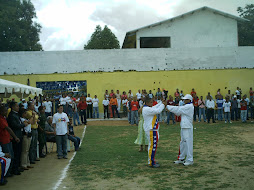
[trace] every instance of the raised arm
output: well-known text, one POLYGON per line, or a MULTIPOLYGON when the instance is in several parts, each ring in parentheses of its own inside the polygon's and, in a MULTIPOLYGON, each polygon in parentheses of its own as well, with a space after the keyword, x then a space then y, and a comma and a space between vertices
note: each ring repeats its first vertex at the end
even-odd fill
POLYGON ((165 105, 161 103, 160 103, 156 105, 155 106, 146 108, 145 114, 150 115, 155 115, 161 113, 165 107, 165 105))
POLYGON ((182 115, 183 114, 188 114, 189 113, 189 109, 188 106, 173 106, 167 105, 166 109, 171 112, 178 116, 182 115))

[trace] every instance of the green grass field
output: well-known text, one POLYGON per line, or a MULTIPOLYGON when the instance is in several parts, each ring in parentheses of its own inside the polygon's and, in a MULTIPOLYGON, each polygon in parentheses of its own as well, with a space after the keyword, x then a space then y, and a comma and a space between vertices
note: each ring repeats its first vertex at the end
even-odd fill
POLYGON ((239 122, 231 124, 219 123, 214 124, 198 123, 194 123, 194 156, 194 165, 188 167, 181 165, 174 165, 172 161, 176 160, 179 148, 180 134, 180 128, 179 123, 175 125, 160 125, 160 138, 156 155, 156 159, 160 164, 162 168, 149 168, 147 165, 147 152, 138 152, 139 147, 134 144, 137 134, 137 126, 92 126, 87 128, 81 151, 79 151, 72 163, 68 175, 66 185, 68 189, 168 189, 254 189, 254 145, 254 124, 251 123, 243 124, 239 122))

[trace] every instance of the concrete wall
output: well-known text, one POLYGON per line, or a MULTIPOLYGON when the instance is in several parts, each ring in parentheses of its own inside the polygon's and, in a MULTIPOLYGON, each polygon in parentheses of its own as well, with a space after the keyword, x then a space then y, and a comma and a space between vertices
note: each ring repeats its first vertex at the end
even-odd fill
POLYGON ((135 49, 113 50, 95 50, 79 51, 33 52, 0 52, 0 75, 9 74, 32 74, 68 73, 85 72, 89 71, 93 72, 96 71, 111 72, 119 70, 126 71, 134 70, 139 71, 152 71, 175 70, 217 69, 232 68, 254 68, 254 47, 230 47, 226 48, 195 48, 173 49, 135 49))
POLYGON ((102 105, 103 95, 106 89, 115 91, 119 89, 121 93, 130 89, 135 93, 140 89, 152 90, 154 94, 158 88, 167 89, 172 96, 176 88, 183 90, 185 94, 190 93, 192 88, 194 88, 199 96, 205 96, 209 90, 214 97, 219 87, 223 95, 227 94, 227 90, 231 90, 233 94, 238 85, 244 93, 248 94, 249 88, 254 86, 254 69, 229 69, 225 70, 201 70, 179 71, 163 71, 141 72, 108 72, 86 73, 64 74, 44 74, 22 75, 10 75, 0 76, 0 78, 26 84, 29 78, 31 86, 36 86, 36 82, 50 81, 83 80, 87 80, 87 90, 92 96, 97 95, 100 101, 99 108, 101 113, 103 112, 102 105))
POLYGON ((223 15, 216 14, 208 10, 202 10, 189 15, 185 16, 172 21, 165 22, 163 24, 148 28, 142 29, 137 32, 137 48, 140 48, 140 37, 171 37, 171 48, 202 47, 238 47, 238 42, 237 21, 233 19, 222 16, 223 15))

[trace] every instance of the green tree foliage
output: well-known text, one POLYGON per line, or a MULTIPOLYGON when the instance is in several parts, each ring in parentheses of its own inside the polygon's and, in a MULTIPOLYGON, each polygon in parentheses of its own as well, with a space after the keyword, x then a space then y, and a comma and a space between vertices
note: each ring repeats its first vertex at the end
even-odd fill
POLYGON ((249 4, 244 7, 245 8, 238 7, 237 10, 241 17, 249 20, 249 22, 239 23, 238 27, 239 45, 240 46, 254 46, 254 4, 249 4))
POLYGON ((119 42, 117 38, 107 26, 107 25, 105 26, 103 30, 102 29, 100 25, 97 25, 95 31, 92 35, 90 39, 86 45, 84 45, 84 49, 119 49, 120 47, 119 42))
POLYGON ((38 51, 42 50, 42 46, 39 42, 39 34, 41 30, 41 26, 37 23, 32 20, 36 17, 35 9, 30 0, 0 0, 0 51, 38 51))

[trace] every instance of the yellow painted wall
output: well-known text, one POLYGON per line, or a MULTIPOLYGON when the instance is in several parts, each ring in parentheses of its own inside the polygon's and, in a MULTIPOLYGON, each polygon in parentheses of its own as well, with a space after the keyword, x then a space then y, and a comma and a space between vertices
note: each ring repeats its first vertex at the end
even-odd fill
POLYGON ((87 80, 87 90, 92 96, 97 95, 100 101, 100 112, 102 112, 102 108, 101 104, 103 99, 103 95, 106 89, 116 91, 118 88, 121 92, 131 89, 134 95, 138 89, 146 89, 147 91, 151 90, 155 93, 158 87, 167 89, 172 96, 176 88, 185 92, 183 94, 190 93, 192 88, 195 88, 198 96, 206 96, 208 91, 211 92, 211 95, 215 95, 219 87, 224 96, 229 88, 231 92, 235 91, 237 86, 241 88, 244 94, 248 94, 249 88, 254 86, 254 69, 229 69, 227 70, 201 70, 179 71, 161 71, 153 72, 155 71, 141 72, 120 72, 108 73, 104 72, 90 73, 57 74, 10 75, 0 76, 0 78, 24 84, 26 84, 29 77, 31 86, 36 86, 36 82, 49 81, 56 81, 87 80))

